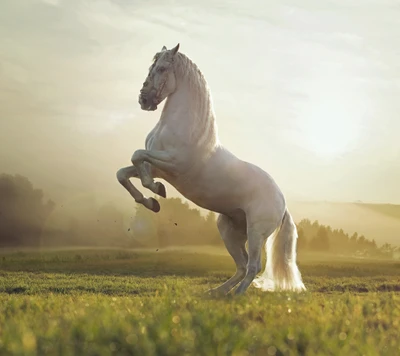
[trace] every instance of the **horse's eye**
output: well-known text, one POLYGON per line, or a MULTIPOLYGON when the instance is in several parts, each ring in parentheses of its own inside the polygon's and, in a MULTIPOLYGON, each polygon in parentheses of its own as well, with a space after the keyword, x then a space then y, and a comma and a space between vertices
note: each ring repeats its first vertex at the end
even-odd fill
POLYGON ((158 70, 158 72, 162 73, 167 69, 164 67, 159 67, 158 70))

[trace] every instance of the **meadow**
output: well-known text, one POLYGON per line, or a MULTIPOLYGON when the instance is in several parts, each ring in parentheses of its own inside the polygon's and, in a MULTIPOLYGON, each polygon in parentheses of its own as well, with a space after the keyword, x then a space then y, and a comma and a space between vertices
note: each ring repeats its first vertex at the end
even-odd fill
POLYGON ((335 256, 301 255, 299 265, 308 291, 304 293, 266 293, 251 286, 245 296, 210 297, 205 292, 230 277, 234 271, 233 260, 222 251, 192 248, 192 250, 144 250, 92 249, 45 251, 3 251, 0 256, 0 355, 243 355, 400 355, 400 261, 390 261, 342 258, 335 256))

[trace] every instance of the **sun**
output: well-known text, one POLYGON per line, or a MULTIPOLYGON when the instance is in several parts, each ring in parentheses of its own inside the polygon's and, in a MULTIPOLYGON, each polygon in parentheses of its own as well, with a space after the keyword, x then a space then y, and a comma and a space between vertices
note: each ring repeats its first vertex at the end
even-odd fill
POLYGON ((351 112, 346 111, 346 106, 336 106, 331 102, 322 102, 311 104, 305 114, 303 120, 302 132, 305 142, 305 146, 315 154, 322 157, 334 157, 345 153, 352 150, 356 146, 359 136, 359 120, 355 117, 351 117, 351 112))
POLYGON ((359 143, 366 115, 366 100, 360 91, 354 90, 345 85, 345 81, 331 81, 327 83, 319 82, 308 94, 298 111, 298 125, 303 146, 317 156, 329 159, 335 158, 347 153, 355 149, 359 143))

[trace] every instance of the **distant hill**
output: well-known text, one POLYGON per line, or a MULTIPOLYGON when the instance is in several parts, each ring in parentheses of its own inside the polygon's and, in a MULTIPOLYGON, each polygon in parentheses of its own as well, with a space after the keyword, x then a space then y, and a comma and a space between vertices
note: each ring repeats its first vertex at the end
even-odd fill
POLYGON ((298 222, 302 219, 307 218, 313 221, 317 219, 320 224, 329 225, 333 228, 341 228, 347 233, 351 234, 355 232, 362 234, 369 239, 375 239, 378 244, 389 243, 395 245, 400 246, 400 205, 384 204, 350 203, 316 202, 288 202, 289 208, 296 222, 298 222))
POLYGON ((397 218, 395 219, 400 219, 400 205, 390 204, 360 204, 358 203, 359 206, 364 208, 371 209, 371 210, 383 215, 390 217, 397 218))

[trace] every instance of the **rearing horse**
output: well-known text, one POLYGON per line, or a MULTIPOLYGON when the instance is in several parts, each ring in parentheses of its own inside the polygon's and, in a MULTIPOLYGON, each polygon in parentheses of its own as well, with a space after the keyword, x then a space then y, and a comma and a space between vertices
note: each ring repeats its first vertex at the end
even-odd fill
POLYGON ((128 191, 136 202, 155 212, 161 210, 158 201, 152 198, 147 198, 131 183, 130 178, 139 178, 144 187, 165 198, 166 194, 165 186, 160 182, 155 182, 153 178, 162 178, 173 186, 185 197, 200 207, 219 213, 217 224, 224 244, 235 262, 237 270, 233 277, 211 292, 218 294, 226 294, 240 282, 235 294, 243 294, 252 282, 259 288, 266 290, 305 290, 296 262, 297 229, 286 206, 284 196, 271 176, 257 166, 241 160, 222 146, 218 138, 217 128, 210 90, 204 77, 198 67, 185 55, 179 52, 179 43, 175 48, 168 50, 165 46, 155 55, 147 77, 140 92, 139 101, 142 110, 154 111, 163 100, 167 99, 158 122, 145 140, 145 149, 136 150, 131 159, 133 165, 120 169, 117 173, 117 179, 128 191), (266 246, 267 260, 265 271, 262 276, 254 279, 261 270, 261 254, 263 246, 266 246))

